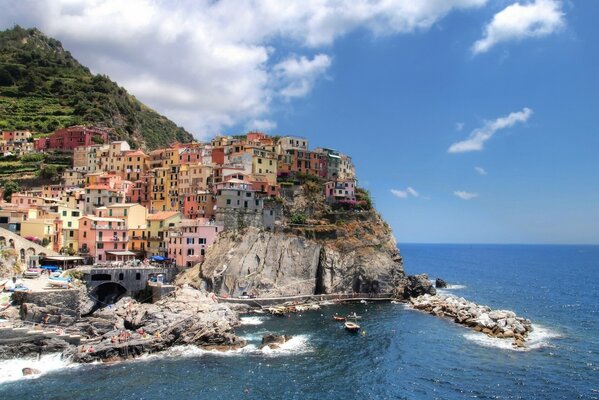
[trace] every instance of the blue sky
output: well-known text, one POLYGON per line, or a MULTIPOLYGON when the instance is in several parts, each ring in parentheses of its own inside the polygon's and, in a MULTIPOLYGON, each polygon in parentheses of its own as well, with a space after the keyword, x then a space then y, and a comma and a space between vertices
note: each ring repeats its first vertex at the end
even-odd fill
POLYGON ((254 126, 273 134, 293 134, 307 137, 313 146, 333 146, 353 157, 361 184, 371 191, 377 207, 392 227, 399 242, 498 243, 599 243, 599 88, 598 3, 550 0, 512 1, 461 0, 433 1, 357 2, 351 5, 330 1, 276 3, 264 2, 176 2, 189 8, 184 17, 171 11, 169 2, 132 1, 126 10, 120 2, 37 2, 0 0, 9 12, 0 19, 0 27, 35 26, 60 40, 75 56, 94 71, 108 74, 144 101, 204 139, 217 133, 238 133, 254 126), (110 33, 99 31, 110 23, 110 33))

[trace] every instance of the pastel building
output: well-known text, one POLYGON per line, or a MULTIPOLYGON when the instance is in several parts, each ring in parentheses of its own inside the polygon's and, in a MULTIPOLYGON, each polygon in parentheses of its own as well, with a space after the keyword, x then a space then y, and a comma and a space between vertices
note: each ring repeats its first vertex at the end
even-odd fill
POLYGON ((355 195, 356 181, 353 179, 342 180, 330 181, 326 182, 325 187, 325 198, 328 203, 333 203, 341 201, 356 201, 355 195))
POLYGON ((168 254, 168 258, 175 260, 177 267, 184 268, 190 268, 203 261, 207 249, 216 239, 219 232, 223 230, 223 226, 215 224, 214 222, 204 218, 196 219, 185 219, 176 224, 174 228, 168 232, 167 244, 168 254))
POLYGON ((79 219, 79 226, 78 243, 80 247, 80 255, 89 257, 95 262, 102 262, 122 259, 128 252, 129 237, 127 231, 125 220, 120 218, 114 218, 85 215, 79 219))
POLYGON ((36 151, 52 150, 73 151, 76 147, 85 146, 89 146, 95 144, 100 144, 108 142, 108 138, 109 132, 104 129, 95 127, 75 126, 56 130, 53 134, 47 137, 34 140, 36 151))
POLYGON ((166 244, 167 232, 171 229, 175 227, 178 222, 182 220, 182 213, 175 211, 162 211, 152 214, 148 214, 146 220, 147 220, 146 241, 145 250, 147 256, 162 256, 167 257, 168 252, 166 244))

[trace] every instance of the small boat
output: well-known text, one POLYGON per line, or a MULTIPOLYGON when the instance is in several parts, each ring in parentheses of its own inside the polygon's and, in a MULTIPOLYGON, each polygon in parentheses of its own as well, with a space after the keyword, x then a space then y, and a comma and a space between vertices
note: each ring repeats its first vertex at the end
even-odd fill
POLYGON ((358 315, 354 312, 354 313, 347 316, 346 319, 355 319, 353 320, 361 319, 362 317, 358 315))
POLYGON ((49 277, 48 280, 48 284, 52 285, 53 286, 64 287, 68 287, 69 286, 71 282, 71 278, 55 277, 49 277))
POLYGON ((42 271, 42 269, 38 268, 29 268, 23 273, 23 277, 28 278, 36 278, 40 276, 42 271))
POLYGON ((337 315, 338 314, 336 314, 332 316, 333 320, 341 322, 345 321, 346 319, 345 317, 337 315))
POLYGON ((346 321, 344 324, 345 329, 353 333, 355 333, 359 331, 361 326, 354 322, 346 321))

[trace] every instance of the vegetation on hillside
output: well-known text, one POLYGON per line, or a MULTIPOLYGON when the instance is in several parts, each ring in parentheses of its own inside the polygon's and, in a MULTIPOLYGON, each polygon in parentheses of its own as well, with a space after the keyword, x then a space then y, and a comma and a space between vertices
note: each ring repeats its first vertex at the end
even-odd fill
POLYGON ((17 26, 12 29, 0 32, 0 130, 22 130, 27 129, 39 134, 47 134, 58 128, 79 124, 100 126, 113 129, 113 139, 128 140, 133 147, 144 146, 151 149, 166 145, 174 141, 188 142, 193 138, 188 132, 144 105, 124 89, 104 75, 93 75, 87 67, 83 66, 64 49, 59 41, 45 36, 38 29, 24 29, 17 26))

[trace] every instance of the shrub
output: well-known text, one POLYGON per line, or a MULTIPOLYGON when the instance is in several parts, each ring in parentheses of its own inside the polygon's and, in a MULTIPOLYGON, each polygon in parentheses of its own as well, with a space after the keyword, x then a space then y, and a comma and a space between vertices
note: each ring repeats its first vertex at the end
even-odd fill
POLYGON ((294 213, 290 218, 290 223, 296 225, 302 225, 306 224, 307 220, 307 216, 301 213, 294 213))

